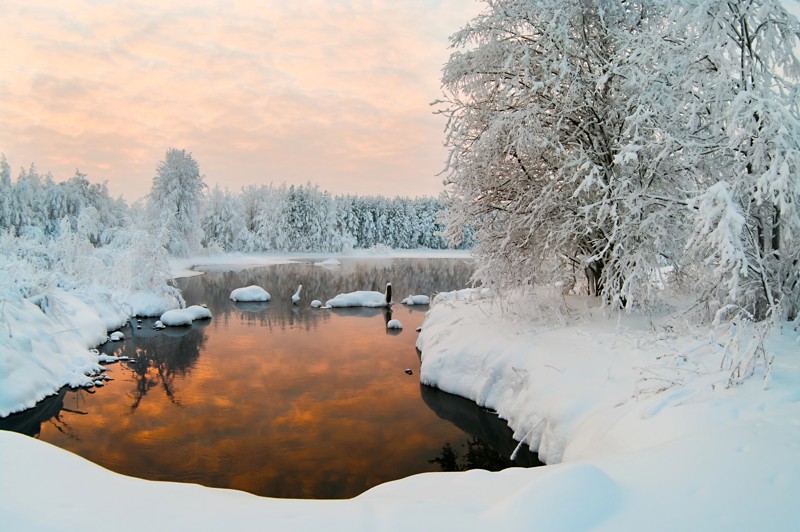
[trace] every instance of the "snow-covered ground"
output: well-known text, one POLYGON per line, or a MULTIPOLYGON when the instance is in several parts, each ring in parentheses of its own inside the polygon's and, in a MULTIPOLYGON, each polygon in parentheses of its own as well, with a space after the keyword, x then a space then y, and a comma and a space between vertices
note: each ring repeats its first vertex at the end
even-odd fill
POLYGON ((759 361, 753 377, 730 387, 732 361, 725 357, 724 345, 738 338, 745 346, 752 338, 753 328, 738 331, 700 329, 683 317, 617 315, 592 306, 592 301, 571 295, 562 303, 570 309, 564 318, 544 318, 552 310, 532 297, 504 298, 502 305, 480 292, 463 291, 434 301, 417 343, 423 352, 421 380, 493 408, 514 427, 518 438, 538 448, 548 467, 487 472, 421 474, 374 488, 358 497, 346 501, 280 500, 193 485, 144 481, 112 473, 58 448, 14 433, 0 432, 0 520, 7 529, 87 529, 111 526, 116 529, 218 529, 222 528, 314 530, 466 530, 509 529, 573 530, 593 528, 611 530, 800 530, 800 509, 795 502, 800 489, 800 338, 792 323, 765 336, 763 343, 771 369, 759 361), (133 503, 145 512, 129 511, 133 503))

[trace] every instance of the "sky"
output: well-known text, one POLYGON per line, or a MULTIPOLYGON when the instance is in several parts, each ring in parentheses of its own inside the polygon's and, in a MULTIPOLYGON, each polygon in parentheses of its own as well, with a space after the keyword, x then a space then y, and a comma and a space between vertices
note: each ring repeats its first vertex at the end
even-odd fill
POLYGON ((170 1, 156 0, 3 0, 0 6, 0 150, 11 164, 13 177, 33 162, 40 173, 50 172, 57 182, 72 177, 78 169, 94 182, 107 181, 110 193, 132 202, 149 192, 156 167, 170 148, 186 149, 196 159, 209 186, 219 185, 234 190, 253 184, 314 182, 334 194, 436 195, 443 189, 441 175, 447 153, 443 146, 445 119, 429 104, 441 95, 441 69, 451 53, 448 38, 482 9, 477 0, 229 0, 170 1))

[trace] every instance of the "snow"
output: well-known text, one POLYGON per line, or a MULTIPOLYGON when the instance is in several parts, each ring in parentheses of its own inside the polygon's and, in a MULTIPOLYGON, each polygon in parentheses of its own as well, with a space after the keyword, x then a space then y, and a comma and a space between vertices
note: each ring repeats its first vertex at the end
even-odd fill
POLYGON ((401 330, 403 329, 403 325, 400 321, 396 319, 393 319, 388 321, 386 325, 387 329, 401 330))
POLYGON ((314 308, 320 308, 323 306, 321 301, 319 300, 312 300, 310 304, 311 307, 314 308))
MULTIPOLYGON (((353 499, 337 501, 267 499, 232 490, 211 489, 191 484, 146 481, 115 474, 66 451, 22 435, 0 430, 0 516, 6 529, 89 529, 98 504, 113 493, 116 500, 135 501, 148 512, 128 512, 115 529, 197 529, 244 528, 320 530, 496 529, 705 530, 796 530, 800 525, 800 510, 795 499, 800 490, 800 357, 796 322, 768 332, 762 343, 773 365, 757 364, 755 376, 731 387, 731 362, 725 362, 725 346, 740 334, 745 342, 757 335, 752 326, 737 329, 700 327, 677 314, 625 315, 596 307, 596 299, 566 296, 566 315, 555 316, 544 301, 529 295, 507 296, 500 302, 483 289, 437 294, 417 341, 422 354, 420 381, 469 398, 498 412, 513 428, 518 439, 530 444, 549 465, 542 468, 422 474, 378 486, 353 499), (43 511, 41 500, 58 501, 43 511)), ((7 299, 2 306, 3 320, 15 334, 0 336, 0 416, 30 405, 67 382, 85 386, 102 384, 100 358, 91 348, 104 340, 109 330, 95 305, 66 291, 54 288, 38 306, 25 299, 7 299)), ((207 309, 196 305, 178 313, 196 320, 211 316, 207 309)))
POLYGON ((251 285, 246 287, 237 288, 232 291, 230 295, 230 300, 238 302, 265 302, 270 301, 271 295, 263 288, 255 285, 251 285))
POLYGON ((430 305, 430 297, 426 295, 410 295, 401 301, 402 304, 411 306, 416 305, 430 305))
POLYGON ((103 371, 99 355, 91 349, 107 340, 106 320, 97 310, 106 308, 105 295, 86 293, 79 298, 74 293, 55 288, 39 299, 37 306, 28 299, 8 297, 1 304, 3 333, 0 337, 0 417, 32 407, 40 400, 56 391, 66 384, 72 386, 86 386, 93 381, 90 376, 103 371))
POLYGON ((387 305, 385 293, 373 291, 355 291, 355 292, 339 294, 326 302, 325 306, 333 308, 356 307, 384 307, 387 305))
POLYGON ((159 316, 168 310, 174 308, 176 304, 175 301, 169 300, 167 297, 149 292, 143 292, 139 291, 131 294, 126 298, 126 303, 130 306, 132 316, 148 317, 159 316))
POLYGON ((124 335, 121 331, 116 331, 109 335, 109 340, 112 341, 120 341, 124 339, 124 335))
POLYGON ((336 267, 341 266, 341 262, 339 260, 331 258, 332 259, 327 259, 323 261, 317 262, 315 264, 316 266, 325 267, 336 267))
POLYGON ((176 309, 170 310, 162 314, 159 321, 166 326, 184 326, 191 325, 193 321, 203 319, 209 319, 212 317, 211 313, 206 307, 195 305, 182 309, 176 309))

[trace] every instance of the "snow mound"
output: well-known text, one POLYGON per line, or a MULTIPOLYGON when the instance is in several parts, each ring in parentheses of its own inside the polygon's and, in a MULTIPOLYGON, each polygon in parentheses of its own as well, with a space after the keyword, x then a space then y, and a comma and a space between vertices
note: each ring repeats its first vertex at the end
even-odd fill
POLYGON ((400 321, 396 319, 392 319, 386 325, 387 329, 401 330, 403 329, 403 325, 400 321))
POLYGON ((109 340, 112 341, 120 341, 124 339, 124 335, 121 331, 116 331, 109 335, 109 340))
POLYGON ((168 296, 162 296, 156 293, 139 291, 132 293, 125 298, 125 302, 129 305, 133 316, 152 317, 161 315, 167 311, 176 308, 179 302, 168 296))
POLYGON ((313 308, 318 308, 322 307, 322 304, 320 300, 313 300, 312 302, 311 300, 310 306, 313 308))
POLYGON ((430 305, 430 297, 426 295, 411 295, 401 301, 402 304, 411 306, 412 305, 430 305))
POLYGON ((486 298, 490 296, 490 290, 485 288, 469 288, 448 292, 442 292, 436 295, 433 300, 434 304, 442 302, 453 301, 475 301, 486 298))
POLYGON ((265 302, 270 301, 271 295, 264 289, 256 285, 252 285, 246 287, 238 288, 233 290, 230 295, 230 299, 237 302, 265 302))
POLYGON ((334 298, 327 301, 325 306, 334 308, 355 307, 369 307, 374 308, 379 307, 383 307, 387 305, 385 294, 374 291, 358 291, 349 293, 339 294, 334 298))
POLYGON ((209 319, 212 317, 211 313, 206 307, 194 305, 184 309, 176 309, 170 310, 161 315, 160 321, 163 325, 173 327, 191 325, 194 320, 205 319, 209 319))

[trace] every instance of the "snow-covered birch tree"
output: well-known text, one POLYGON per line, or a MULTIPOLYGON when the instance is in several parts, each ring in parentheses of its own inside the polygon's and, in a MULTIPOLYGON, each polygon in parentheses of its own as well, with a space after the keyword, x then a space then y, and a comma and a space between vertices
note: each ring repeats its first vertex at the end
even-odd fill
POLYGON ((189 152, 172 148, 166 152, 165 159, 159 163, 147 201, 149 210, 153 218, 159 225, 157 230, 165 230, 167 235, 167 249, 172 255, 185 256, 200 249, 203 234, 201 226, 201 209, 205 184, 197 163, 189 152))

